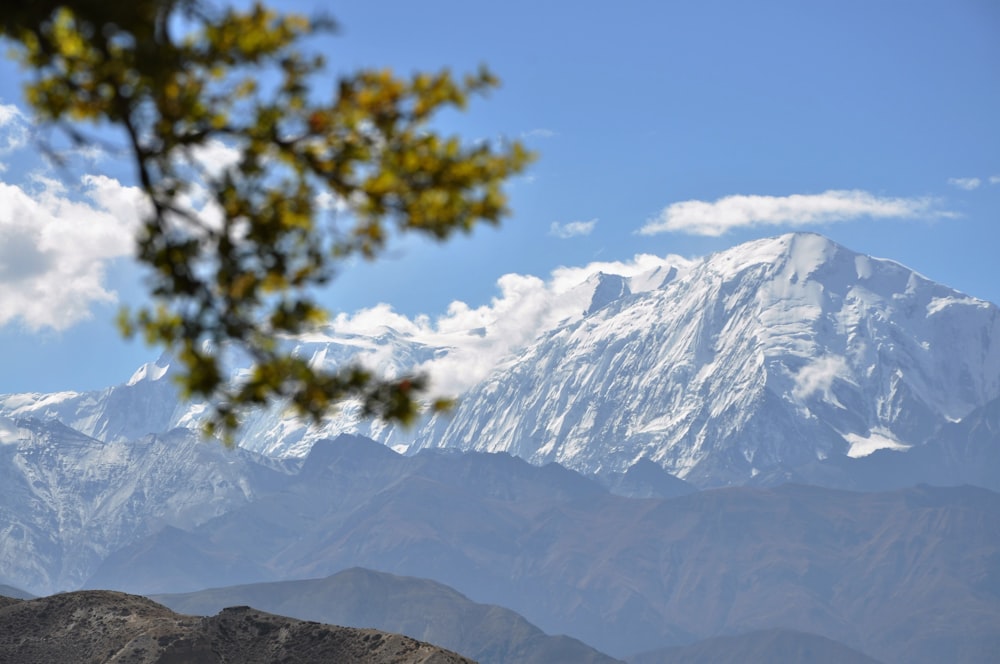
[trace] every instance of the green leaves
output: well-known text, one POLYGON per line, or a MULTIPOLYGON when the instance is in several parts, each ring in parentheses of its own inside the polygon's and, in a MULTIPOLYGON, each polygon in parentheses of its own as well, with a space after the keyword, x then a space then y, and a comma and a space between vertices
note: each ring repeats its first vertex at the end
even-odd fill
MULTIPOLYGON (((38 115, 83 141, 75 123, 109 124, 122 128, 153 210, 137 239, 137 257, 150 267, 151 305, 120 317, 123 332, 169 348, 185 368, 179 379, 185 395, 210 401, 215 411, 208 430, 231 436, 244 409, 281 400, 316 421, 346 399, 357 399, 364 415, 409 423, 418 415, 427 380, 418 376, 383 382, 357 366, 325 371, 291 355, 278 339, 307 330, 326 317, 313 295, 333 278, 339 264, 354 254, 375 260, 393 233, 420 233, 441 241, 484 222, 495 225, 508 212, 502 184, 529 164, 533 156, 517 141, 500 147, 442 136, 429 126, 436 113, 447 107, 464 109, 470 97, 495 87, 498 81, 485 69, 457 80, 448 70, 402 78, 387 70, 361 71, 338 81, 331 99, 318 101, 315 91, 323 60, 302 51, 302 39, 333 24, 276 12, 263 6, 214 12, 194 0, 130 0, 129 4, 80 0, 66 3, 36 2, 0 7, 0 29, 32 76, 26 91, 38 115), (223 374, 219 355, 225 348, 246 354, 254 363, 250 376, 234 384, 223 374), (223 163, 207 163, 198 155, 221 145, 233 158, 223 163), (180 25, 191 26, 179 39, 171 34, 180 25), (343 212, 334 212, 324 201, 338 201, 343 212)), ((449 402, 438 400, 430 409, 445 409, 449 402)))

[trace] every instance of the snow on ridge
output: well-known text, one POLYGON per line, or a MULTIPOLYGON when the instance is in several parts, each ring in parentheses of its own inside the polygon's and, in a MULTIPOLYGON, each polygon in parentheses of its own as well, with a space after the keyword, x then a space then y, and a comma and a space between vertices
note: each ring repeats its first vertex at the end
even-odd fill
POLYGON ((132 386, 143 381, 156 382, 165 376, 170 368, 170 364, 165 362, 162 358, 160 360, 143 364, 132 376, 125 385, 132 386))
POLYGON ((798 279, 805 278, 839 251, 842 247, 824 236, 813 233, 789 233, 782 235, 754 240, 704 257, 702 261, 726 279, 731 279, 743 271, 755 265, 772 266, 776 269, 782 269, 790 276, 794 275, 798 279))
POLYGON ((70 391, 63 391, 51 393, 38 393, 34 392, 5 395, 0 398, 0 412, 13 416, 27 414, 59 406, 80 397, 81 393, 70 391))
POLYGON ((926 311, 928 316, 932 316, 952 306, 969 306, 981 308, 988 308, 991 304, 986 301, 971 297, 933 297, 927 306, 926 311))
POLYGON ((900 442, 889 432, 882 430, 869 431, 867 436, 851 433, 843 434, 850 446, 847 456, 853 458, 859 458, 868 456, 879 450, 885 449, 897 451, 905 451, 912 446, 900 442))

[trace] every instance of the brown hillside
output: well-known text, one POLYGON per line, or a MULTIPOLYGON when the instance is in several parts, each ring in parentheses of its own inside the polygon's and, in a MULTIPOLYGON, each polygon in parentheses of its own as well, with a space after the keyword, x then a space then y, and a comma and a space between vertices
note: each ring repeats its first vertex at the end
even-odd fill
POLYGON ((0 605, 0 663, 45 664, 56 662, 135 664, 209 664, 238 662, 245 664, 283 662, 302 664, 329 662, 348 664, 455 664, 471 662, 459 655, 407 637, 373 630, 339 627, 275 616, 247 607, 228 608, 209 619, 178 614, 144 597, 109 591, 81 591, 0 605))

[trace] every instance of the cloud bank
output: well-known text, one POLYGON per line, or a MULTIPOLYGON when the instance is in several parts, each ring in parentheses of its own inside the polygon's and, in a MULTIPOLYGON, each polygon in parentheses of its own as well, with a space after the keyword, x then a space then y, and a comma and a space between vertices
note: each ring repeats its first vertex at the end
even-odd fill
POLYGON ((925 216, 947 216, 951 213, 935 210, 935 200, 930 198, 898 198, 880 197, 861 190, 831 190, 818 194, 796 194, 787 196, 731 195, 712 202, 692 200, 675 203, 667 207, 656 217, 648 221, 638 232, 643 235, 651 235, 667 232, 678 232, 707 236, 720 236, 736 228, 766 226, 783 226, 795 228, 855 220, 861 218, 911 218, 925 216))

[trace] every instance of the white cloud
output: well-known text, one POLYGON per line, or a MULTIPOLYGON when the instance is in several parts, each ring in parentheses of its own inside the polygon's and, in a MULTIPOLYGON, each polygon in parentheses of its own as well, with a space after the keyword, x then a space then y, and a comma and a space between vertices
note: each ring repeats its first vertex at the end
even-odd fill
POLYGON ((977 177, 970 177, 966 178, 948 178, 948 184, 955 187, 968 191, 974 190, 982 184, 982 180, 977 177))
POLYGON ((192 159, 209 177, 217 177, 231 167, 237 164, 242 155, 242 151, 217 139, 210 139, 205 143, 198 146, 192 151, 192 159))
POLYGON ((133 253, 135 230, 145 205, 141 191, 104 176, 85 176, 80 180, 79 196, 75 198, 58 182, 38 176, 32 179, 26 188, 0 181, 0 326, 19 321, 32 330, 47 328, 63 330, 90 316, 92 305, 116 302, 116 294, 104 284, 108 262, 133 253))
MULTIPOLYGON (((562 267, 553 271, 546 280, 530 275, 506 274, 497 281, 499 294, 486 305, 473 307, 462 301, 451 302, 446 314, 432 320, 429 316, 406 317, 384 304, 352 314, 340 314, 331 321, 331 331, 335 337, 342 335, 381 336, 389 327, 404 338, 448 351, 417 367, 431 377, 431 392, 437 394, 459 394, 482 380, 510 354, 530 343, 541 334, 565 321, 580 317, 590 305, 597 273, 616 274, 630 278, 633 292, 654 288, 659 285, 670 266, 684 267, 689 261, 675 256, 661 257, 643 254, 625 262, 595 262, 582 267, 562 267)), ((359 360, 375 368, 383 358, 380 349, 363 350, 359 360)))
POLYGON ((994 175, 989 177, 989 183, 992 185, 1000 184, 1000 175, 994 175))
POLYGON ((0 104, 0 127, 6 126, 14 120, 23 116, 17 106, 8 104, 0 104))
POLYGON ((928 198, 895 198, 879 197, 862 190, 832 190, 817 194, 796 194, 787 196, 731 195, 712 202, 692 200, 675 203, 667 207, 656 217, 648 221, 638 232, 644 236, 667 232, 679 232, 708 236, 720 236, 733 229, 743 227, 784 225, 798 227, 848 221, 864 217, 881 218, 909 218, 921 216, 952 216, 949 212, 934 210, 935 200, 928 198))
POLYGON ((30 125, 27 119, 17 106, 0 104, 0 154, 6 153, 24 147, 28 141, 30 125))
POLYGON ((588 221, 574 221, 561 224, 558 222, 552 222, 549 233, 551 235, 563 239, 567 239, 573 237, 589 235, 594 229, 598 221, 596 218, 588 221))
POLYGON ((824 356, 813 361, 800 369, 795 376, 795 385, 791 394, 800 401, 812 396, 818 392, 822 394, 822 400, 837 404, 837 400, 832 393, 832 386, 835 380, 849 375, 846 360, 839 356, 824 356))

